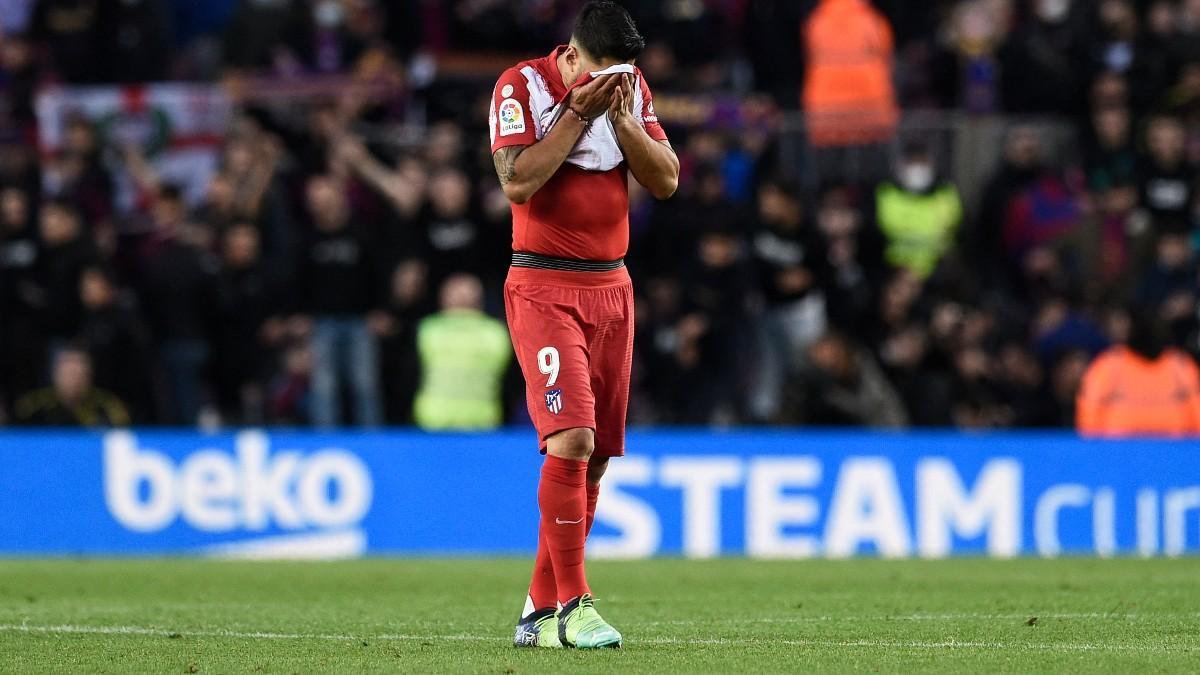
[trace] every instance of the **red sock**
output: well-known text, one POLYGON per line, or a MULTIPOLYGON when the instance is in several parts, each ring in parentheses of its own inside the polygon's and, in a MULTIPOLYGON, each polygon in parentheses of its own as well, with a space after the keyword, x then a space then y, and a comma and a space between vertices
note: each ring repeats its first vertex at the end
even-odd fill
POLYGON ((588 482, 586 486, 586 532, 590 535, 595 516, 600 487, 600 483, 594 483, 588 482))
POLYGON ((557 591, 558 601, 564 604, 574 598, 589 592, 584 569, 584 547, 586 536, 586 482, 587 462, 566 459, 549 455, 543 465, 538 492, 538 499, 541 512, 541 529, 550 555, 557 591))
POLYGON ((529 594, 534 610, 538 610, 556 607, 557 593, 554 572, 549 549, 546 540, 544 527, 539 526, 539 533, 538 546, 533 574, 529 589, 529 594))
MULTIPOLYGON (((557 597, 557 588, 550 553, 543 530, 539 526, 539 539, 533 574, 529 588, 529 595, 534 609, 538 610, 556 607, 557 597)), ((586 532, 590 534, 594 520, 599 493, 600 484, 588 482, 586 486, 586 532)))

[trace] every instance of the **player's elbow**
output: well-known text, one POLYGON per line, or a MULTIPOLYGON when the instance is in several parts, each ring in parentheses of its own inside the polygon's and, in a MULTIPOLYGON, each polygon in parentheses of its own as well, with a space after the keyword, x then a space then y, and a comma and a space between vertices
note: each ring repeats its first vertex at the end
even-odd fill
POLYGON ((502 185, 502 190, 509 201, 515 204, 525 204, 531 197, 533 192, 516 181, 512 181, 502 185))
POLYGON ((659 200, 664 200, 670 198, 676 191, 678 187, 678 175, 665 177, 656 184, 650 191, 653 197, 659 200))

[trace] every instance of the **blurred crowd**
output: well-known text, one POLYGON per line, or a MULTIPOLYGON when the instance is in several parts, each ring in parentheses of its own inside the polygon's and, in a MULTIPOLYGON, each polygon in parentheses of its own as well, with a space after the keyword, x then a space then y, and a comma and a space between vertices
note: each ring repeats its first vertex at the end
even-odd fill
MULTIPOLYGON (((1069 0, 629 0, 649 47, 640 62, 683 168, 680 193, 663 203, 632 189, 630 269, 639 299, 631 422, 641 424, 790 424, 850 426, 1042 427, 1071 425, 1080 382, 1093 359, 1147 319, 1166 326, 1161 340, 1193 355, 1200 353, 1200 300, 1196 260, 1200 214, 1200 0, 1069 0), (933 109, 1008 120, 995 167, 970 204, 937 138, 896 132, 903 111, 933 109), (715 92, 767 113, 741 124, 671 114, 715 92), (822 165, 796 166, 780 150, 783 119, 796 110, 805 114, 807 143, 822 152, 822 165), (876 172, 820 171, 848 148, 880 158, 876 172), (1045 114, 1071 131, 1071 154, 1026 120, 1045 114)), ((0 0, 0 423, 45 425, 222 424, 490 426, 524 419, 522 384, 503 343, 500 292, 509 254, 509 212, 486 150, 486 106, 494 79, 504 67, 562 42, 580 2, 547 0, 0 0), (58 153, 38 152, 34 92, 49 85, 164 81, 299 81, 321 75, 389 82, 387 97, 321 96, 302 105, 247 100, 220 144, 219 169, 196 200, 154 168, 147 148, 114 142, 94 120, 72 117, 58 153), (133 178, 132 206, 117 203, 116 173, 133 178)))

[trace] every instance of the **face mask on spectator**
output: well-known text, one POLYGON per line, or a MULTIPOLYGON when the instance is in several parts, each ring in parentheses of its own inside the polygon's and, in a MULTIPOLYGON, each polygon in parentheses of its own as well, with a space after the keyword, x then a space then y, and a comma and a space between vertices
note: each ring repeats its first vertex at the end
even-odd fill
POLYGON ((911 192, 924 192, 932 186, 934 179, 934 170, 931 165, 924 163, 909 163, 902 166, 898 173, 898 178, 902 187, 911 192))
POLYGON ((1071 4, 1071 0, 1038 0, 1036 7, 1036 13, 1042 20, 1048 23, 1059 23, 1065 20, 1070 10, 1071 4))

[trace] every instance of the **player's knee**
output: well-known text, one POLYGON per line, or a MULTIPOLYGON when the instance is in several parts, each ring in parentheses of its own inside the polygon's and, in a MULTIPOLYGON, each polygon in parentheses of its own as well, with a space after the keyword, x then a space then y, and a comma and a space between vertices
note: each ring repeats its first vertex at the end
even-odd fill
POLYGON ((583 461, 589 460, 595 448, 594 431, 588 428, 574 428, 557 433, 547 439, 547 452, 552 455, 568 459, 583 461))
POLYGON ((597 457, 593 456, 589 461, 587 473, 587 481, 592 484, 599 484, 608 467, 609 457, 597 457))

